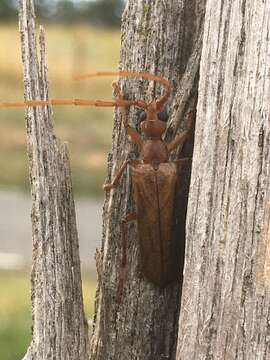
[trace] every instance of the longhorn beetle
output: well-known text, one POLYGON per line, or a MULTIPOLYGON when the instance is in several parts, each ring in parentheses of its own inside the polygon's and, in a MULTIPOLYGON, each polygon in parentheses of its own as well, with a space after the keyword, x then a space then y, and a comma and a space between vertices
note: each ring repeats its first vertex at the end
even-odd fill
POLYGON ((78 79, 85 79, 97 76, 109 76, 118 75, 124 77, 141 78, 159 82, 166 88, 163 96, 148 103, 142 100, 125 100, 118 84, 113 82, 116 97, 113 101, 74 99, 28 100, 20 102, 0 102, 0 108, 57 105, 79 105, 105 107, 120 107, 126 109, 133 105, 143 109, 142 121, 140 127, 144 136, 128 124, 127 120, 124 116, 124 126, 132 141, 138 146, 139 156, 136 160, 126 159, 115 176, 112 182, 104 185, 104 190, 109 191, 117 187, 127 166, 131 168, 133 195, 135 202, 135 212, 129 213, 122 221, 122 270, 126 265, 126 225, 130 221, 137 219, 142 270, 146 278, 160 287, 164 287, 176 279, 181 269, 177 257, 177 250, 178 245, 176 239, 173 235, 173 221, 175 206, 175 192, 180 169, 189 159, 185 158, 175 161, 169 161, 170 153, 178 147, 182 148, 188 135, 191 125, 189 120, 188 130, 181 132, 168 144, 162 138, 166 128, 162 112, 171 94, 171 86, 169 81, 161 77, 145 72, 138 72, 121 71, 117 72, 97 72, 78 77, 78 79))

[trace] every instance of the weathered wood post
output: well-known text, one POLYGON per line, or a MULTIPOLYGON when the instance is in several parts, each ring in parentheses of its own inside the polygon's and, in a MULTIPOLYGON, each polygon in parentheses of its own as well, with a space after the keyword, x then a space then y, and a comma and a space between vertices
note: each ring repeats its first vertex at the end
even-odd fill
MULTIPOLYGON (((27 109, 26 116, 27 139, 32 202, 33 263, 31 280, 32 286, 32 297, 33 339, 24 360, 57 359, 84 360, 88 359, 88 344, 87 323, 84 316, 81 282, 80 263, 78 245, 78 239, 67 146, 59 144, 54 134, 52 119, 52 111, 50 107, 37 107, 27 109)), ((37 55, 34 7, 33 0, 19 0, 19 15, 24 73, 25 99, 48 99, 48 89, 47 70, 45 58, 45 42, 43 29, 40 33, 40 62, 37 55)))
MULTIPOLYGON (((123 284, 123 293, 120 304, 117 300, 117 289, 123 275, 121 271, 121 260, 122 248, 120 222, 123 217, 135 206, 131 200, 130 173, 124 177, 119 188, 107 196, 104 208, 103 244, 101 250, 97 255, 99 278, 93 334, 91 340, 91 359, 100 360, 108 359, 121 360, 143 360, 174 359, 176 343, 180 302, 181 280, 162 291, 145 280, 140 274, 140 258, 138 248, 138 236, 135 224, 130 224, 128 232, 128 259, 127 272, 123 284)), ((198 85, 198 72, 201 49, 201 37, 204 14, 204 1, 186 0, 157 1, 153 0, 129 0, 122 19, 122 43, 120 69, 139 71, 147 71, 170 78, 173 85, 173 93, 168 111, 172 119, 167 137, 171 137, 178 130, 181 120, 185 122, 186 114, 191 111, 195 114, 198 85)), ((121 122, 121 110, 116 113, 113 137, 113 145, 108 164, 110 179, 129 154, 135 151, 128 138, 121 122)), ((161 91, 159 87, 145 81, 124 79, 120 82, 127 99, 149 99, 161 91)), ((179 196, 182 200, 177 215, 177 221, 182 224, 178 229, 179 242, 183 237, 187 201, 188 181, 188 172, 187 170, 185 188, 179 196)), ((128 115, 129 123, 135 127, 139 121, 137 109, 131 109, 128 115)), ((185 151, 185 156, 191 156, 192 148, 192 138, 185 151)))
POLYGON ((270 62, 269 43, 270 6, 269 1, 229 0, 209 0, 207 4, 200 75, 199 93, 192 175, 187 222, 187 242, 186 263, 181 311, 177 358, 183 360, 199 359, 254 360, 265 360, 270 358, 270 234, 269 230, 270 212, 270 87, 269 66, 270 62))

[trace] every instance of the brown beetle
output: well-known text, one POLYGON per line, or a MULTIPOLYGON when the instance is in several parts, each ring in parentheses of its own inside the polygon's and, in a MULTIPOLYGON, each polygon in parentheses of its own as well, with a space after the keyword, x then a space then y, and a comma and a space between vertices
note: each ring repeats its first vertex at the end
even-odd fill
MULTIPOLYGON (((129 126, 125 117, 124 125, 133 142, 137 144, 139 151, 139 157, 135 160, 126 159, 112 182, 103 186, 106 192, 118 186, 122 175, 127 166, 131 167, 132 184, 135 203, 135 212, 129 214, 122 220, 123 246, 122 267, 126 267, 126 226, 129 221, 137 220, 138 228, 142 271, 146 278, 160 287, 164 287, 175 280, 181 271, 179 259, 177 239, 173 234, 173 223, 175 207, 175 193, 180 167, 190 159, 185 158, 177 161, 169 161, 170 153, 178 147, 182 147, 188 135, 188 131, 184 131, 176 136, 169 144, 161 139, 166 129, 166 123, 160 119, 162 112, 171 92, 170 82, 162 78, 162 82, 166 88, 165 94, 159 99, 147 103, 142 101, 134 105, 145 109, 145 118, 140 125, 144 138, 136 130, 129 126)), ((118 85, 113 83, 118 100, 124 100, 118 85)))
MULTIPOLYGON (((126 129, 133 142, 139 147, 139 157, 135 160, 126 159, 112 182, 103 186, 106 191, 116 188, 127 166, 131 167, 133 191, 136 211, 127 215, 122 221, 123 252, 122 257, 122 269, 126 268, 126 224, 132 220, 137 220, 142 267, 143 275, 153 283, 163 288, 176 279, 182 269, 179 263, 177 250, 178 246, 177 241, 173 234, 173 222, 175 206, 175 194, 179 171, 182 165, 190 159, 185 158, 175 161, 169 161, 170 153, 178 147, 182 147, 188 135, 188 130, 178 134, 171 142, 167 143, 161 139, 166 129, 166 123, 160 119, 162 112, 171 93, 171 86, 169 81, 165 79, 146 72, 138 72, 120 71, 118 72, 99 72, 81 76, 77 79, 85 79, 97 76, 110 76, 117 75, 125 77, 141 78, 161 82, 165 88, 165 92, 163 96, 148 103, 141 100, 125 100, 117 83, 113 83, 117 98, 111 101, 101 100, 85 100, 81 99, 67 100, 52 99, 48 100, 31 100, 10 103, 6 102, 0 103, 0 108, 57 105, 78 105, 106 107, 121 107, 126 109, 131 106, 135 106, 145 110, 145 118, 141 123, 141 127, 144 137, 127 123, 126 117, 124 123, 126 129)), ((123 284, 120 284, 118 291, 122 292, 123 284)))

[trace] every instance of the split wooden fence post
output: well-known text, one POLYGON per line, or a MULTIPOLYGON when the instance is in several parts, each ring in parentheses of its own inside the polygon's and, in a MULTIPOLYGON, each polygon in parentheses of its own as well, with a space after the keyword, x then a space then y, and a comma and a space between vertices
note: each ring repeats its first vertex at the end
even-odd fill
MULTIPOLYGON (((33 261, 31 279, 31 291, 33 327, 32 341, 24 360, 52 359, 88 360, 88 338, 87 323, 84 317, 77 229, 67 146, 59 143, 54 134, 52 118, 52 109, 48 107, 27 108, 26 115, 26 123, 32 205, 33 261)), ((44 32, 41 28, 39 39, 40 51, 40 58, 37 53, 34 7, 33 0, 19 0, 19 18, 24 76, 25 99, 48 99, 48 89, 47 70, 45 56, 45 43, 44 32)))

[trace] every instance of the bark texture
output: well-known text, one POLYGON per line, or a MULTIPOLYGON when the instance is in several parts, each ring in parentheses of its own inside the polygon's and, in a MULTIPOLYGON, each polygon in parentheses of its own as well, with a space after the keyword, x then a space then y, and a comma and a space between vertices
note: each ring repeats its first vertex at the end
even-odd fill
MULTIPOLYGON (((128 230, 128 265, 125 273, 121 267, 122 246, 120 222, 123 217, 135 209, 131 194, 131 175, 129 170, 124 176, 119 188, 106 196, 104 207, 104 220, 102 249, 97 253, 97 266, 99 277, 93 332, 91 340, 91 359, 107 360, 112 359, 118 360, 135 359, 174 359, 175 355, 180 302, 181 282, 173 284, 162 290, 143 278, 141 272, 141 261, 138 246, 137 224, 130 223, 128 230), (122 281, 123 288, 122 296, 118 296, 118 288, 122 281)), ((197 96, 199 59, 201 50, 201 35, 204 13, 204 1, 186 0, 157 1, 153 0, 130 0, 127 4, 123 17, 122 32, 122 44, 120 68, 135 71, 147 71, 170 78, 173 85, 173 94, 168 109, 170 119, 167 139, 171 138, 178 130, 181 121, 190 110, 194 112, 197 96), (173 98, 178 93, 177 101, 173 98)), ((138 155, 135 147, 130 143, 121 121, 124 112, 116 111, 113 138, 113 147, 108 162, 109 180, 127 157, 134 158, 138 155)), ((122 79, 121 84, 126 98, 150 100, 155 94, 159 95, 161 91, 158 85, 141 80, 133 80, 122 79)), ((183 182, 185 186, 178 198, 183 200, 177 214, 179 242, 184 236, 189 171, 187 171, 183 182)), ((139 122, 139 109, 131 109, 128 113, 129 123, 136 128, 139 122)), ((192 138, 184 152, 189 157, 192 151, 192 138)), ((182 258, 179 262, 183 261, 184 246, 182 242, 182 258)))
MULTIPOLYGON (((32 297, 33 337, 32 342, 24 359, 28 360, 33 359, 67 359, 74 360, 88 359, 88 349, 87 324, 84 315, 82 295, 78 239, 68 154, 66 145, 60 145, 54 135, 52 119, 52 111, 50 107, 37 107, 27 109, 26 120, 28 151, 30 166, 30 180, 33 205, 32 210, 33 252, 33 265, 31 278, 32 286, 32 297)), ((45 61, 45 44, 44 33, 41 29, 40 38, 40 63, 37 54, 33 1, 29 0, 20 0, 19 5, 20 28, 22 45, 22 55, 24 71, 25 99, 48 99, 48 90, 47 69, 45 61)))
POLYGON ((269 121, 270 109, 270 79, 269 75, 270 53, 269 47, 270 5, 269 1, 249 0, 208 0, 206 12, 201 67, 193 164, 187 223, 187 250, 177 355, 177 359, 185 360, 214 359, 237 360, 235 359, 265 360, 270 358, 270 233, 269 229, 270 211, 270 125, 269 121))

